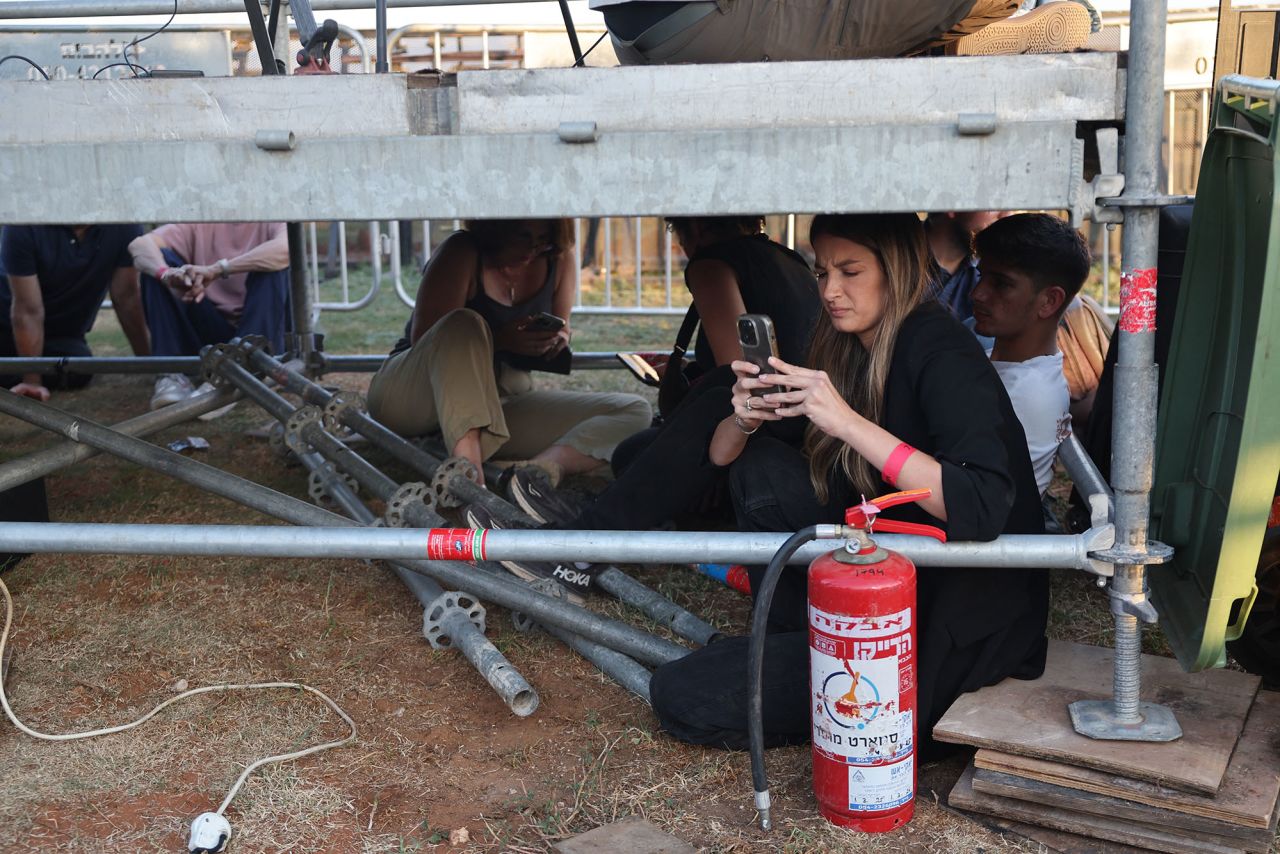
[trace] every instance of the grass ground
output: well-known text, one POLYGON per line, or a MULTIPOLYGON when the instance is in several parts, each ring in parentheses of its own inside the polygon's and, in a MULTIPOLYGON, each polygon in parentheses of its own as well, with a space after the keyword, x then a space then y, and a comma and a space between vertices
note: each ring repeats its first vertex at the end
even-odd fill
MULTIPOLYGON (((4 574, 15 600, 10 698, 19 715, 35 728, 60 733, 128 721, 188 685, 283 679, 306 682, 328 693, 354 717, 360 738, 348 747, 255 773, 230 809, 235 852, 543 851, 559 839, 626 816, 641 815, 706 851, 1037 851, 1033 844, 1000 835, 943 807, 957 762, 925 768, 914 821, 899 833, 871 838, 842 832, 817 817, 809 786, 807 748, 773 751, 777 830, 767 838, 754 829, 746 756, 679 745, 658 732, 648 708, 546 636, 518 634, 502 608, 489 608, 488 635, 540 692, 542 707, 530 718, 514 718, 456 653, 432 651, 422 639, 420 605, 385 568, 356 561, 328 561, 36 555, 4 574), (466 828, 469 841, 450 844, 450 832, 466 828)), ((260 756, 338 737, 344 727, 316 701, 288 692, 200 698, 175 706, 138 730, 84 742, 51 745, 0 727, 0 851, 178 851, 192 816, 214 807, 245 764, 260 756)), ((255 513, 111 458, 100 457, 47 479, 52 516, 59 521, 262 523, 255 513)), ((266 419, 243 403, 221 421, 188 424, 153 437, 160 445, 195 433, 211 443, 198 459, 305 499, 306 478, 245 433, 266 419)), ((748 612, 745 598, 680 568, 636 568, 641 579, 725 629, 739 630, 748 612)), ((1054 575, 1052 635, 1106 645, 1112 636, 1104 597, 1086 576, 1054 575)), ((324 315, 332 352, 384 352, 398 334, 408 311, 385 292, 367 313, 324 315)), ((144 410, 152 387, 147 377, 100 377, 85 391, 56 395, 55 405, 109 424, 144 410)), ((577 349, 653 348, 672 339, 675 321, 583 317, 575 321, 577 349)), ((11 459, 49 444, 49 436, 12 419, 0 419, 0 459, 11 459)), ((641 389, 625 371, 574 375, 572 387, 641 389)), ((99 353, 126 352, 113 318, 104 314, 91 341, 99 353)), ((597 601, 594 608, 635 620, 614 603, 597 601)), ((361 388, 367 376, 332 377, 343 386, 361 388)), ((1150 652, 1164 649, 1158 631, 1147 632, 1150 652)), ((370 454, 396 478, 409 474, 370 454)))

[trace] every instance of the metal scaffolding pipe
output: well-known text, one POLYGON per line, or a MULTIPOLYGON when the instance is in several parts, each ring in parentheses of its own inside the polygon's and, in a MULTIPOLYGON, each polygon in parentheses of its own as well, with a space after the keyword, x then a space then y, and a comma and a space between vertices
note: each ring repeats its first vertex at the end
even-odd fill
MULTIPOLYGON (((0 523, 0 546, 15 552, 44 552, 328 558, 399 560, 427 557, 433 564, 437 560, 563 560, 749 564, 766 563, 789 536, 784 533, 498 530, 335 527, 333 519, 346 524, 346 519, 290 498, 294 502, 329 517, 329 525, 302 529, 281 526, 113 524, 95 523, 0 523)), ((1094 569, 1087 556, 1094 546, 1105 547, 1111 542, 1110 528, 1097 528, 1080 535, 1005 535, 992 542, 941 543, 924 536, 878 534, 875 541, 914 560, 918 565, 934 567, 997 567, 1094 569)), ((837 540, 820 540, 799 549, 789 563, 804 564, 842 544, 837 540)), ((509 606, 536 616, 519 604, 509 606)), ((447 581, 465 588, 467 583, 447 581)))
POLYGON ((1114 496, 1110 487, 1102 477, 1093 460, 1073 432, 1060 444, 1057 454, 1058 458, 1063 464, 1077 491, 1086 502, 1090 509, 1092 524, 1098 524, 1114 522, 1114 496))
MULTIPOLYGON (((652 673, 630 657, 554 625, 546 625, 541 628, 593 663, 606 675, 626 689, 650 703, 648 688, 652 673)), ((465 654, 519 716, 530 714, 539 703, 536 693, 514 668, 503 670, 494 663, 502 655, 480 635, 480 640, 488 647, 474 657, 463 647, 465 654), (513 704, 513 699, 529 709, 522 712, 513 704), (502 680, 497 685, 490 674, 502 680)), ((328 494, 348 515, 367 526, 373 524, 375 517, 323 458, 313 452, 299 455, 309 470, 316 473, 328 494)), ((443 593, 440 587, 424 576, 415 573, 394 562, 388 562, 399 578, 414 592, 425 607, 429 608, 443 593)), ((468 635, 478 631, 474 625, 469 630, 464 626, 461 631, 468 635)))
POLYGON ((652 705, 649 690, 652 673, 646 668, 627 656, 600 644, 595 643, 556 626, 542 625, 542 629, 568 646, 591 662, 607 676, 619 685, 644 700, 646 704, 652 705))
POLYGON ((1141 700, 1141 623, 1157 621, 1157 614, 1147 595, 1146 566, 1164 562, 1171 549, 1149 541, 1150 495, 1153 483, 1158 369, 1154 362, 1155 346, 1158 242, 1167 0, 1149 0, 1133 4, 1126 87, 1123 197, 1136 203, 1124 209, 1123 258, 1119 320, 1112 346, 1119 348, 1115 369, 1111 472, 1114 490, 1116 545, 1101 556, 1115 565, 1109 591, 1115 628, 1112 700, 1076 702, 1069 707, 1075 730, 1092 738, 1145 741, 1167 741, 1181 737, 1181 730, 1170 708, 1141 700))
MULTIPOLYGON (((373 444, 407 465, 428 479, 433 477, 440 463, 436 458, 417 447, 358 409, 350 408, 341 412, 338 419, 343 425, 368 439, 373 444)), ((287 391, 298 395, 307 403, 321 408, 333 401, 334 395, 306 377, 277 360, 260 348, 245 348, 250 366, 263 373, 287 391)))
MULTIPOLYGON (((385 361, 386 357, 382 355, 362 355, 322 354, 322 363, 326 372, 376 372, 385 361)), ((573 371, 590 370, 608 370, 623 369, 623 365, 617 358, 616 351, 583 351, 573 353, 571 367, 573 371)), ((692 350, 687 355, 690 359, 695 355, 692 350)), ((656 345, 653 349, 658 350, 662 349, 662 345, 656 345)), ((4 362, 0 359, 0 369, 4 369, 4 362)))
MULTIPOLYGON (((442 613, 439 619, 442 635, 448 638, 450 646, 457 648, 517 716, 525 717, 533 713, 539 705, 538 694, 522 675, 484 635, 483 630, 473 622, 467 612, 457 607, 440 606, 447 601, 445 591, 434 580, 392 563, 393 571, 418 599, 424 608, 424 627, 435 609, 440 608, 442 613)), ((333 468, 315 452, 297 454, 307 469, 318 478, 328 496, 356 521, 366 526, 374 523, 376 517, 355 495, 333 468)))
MULTIPOLYGON (((146 436, 187 421, 239 399, 240 393, 232 389, 215 389, 117 424, 110 428, 126 435, 137 437, 146 436)), ((100 451, 88 445, 67 440, 29 455, 0 464, 0 493, 97 455, 100 451)))
MULTIPOLYGON (((182 373, 191 376, 198 375, 202 369, 201 359, 196 356, 151 356, 93 357, 0 357, 0 373, 53 373, 59 371, 70 374, 141 374, 182 373)), ((319 353, 315 355, 325 373, 375 373, 386 360, 384 355, 347 355, 319 353)), ((573 353, 572 367, 573 371, 622 369, 623 365, 618 361, 614 352, 600 351, 573 353)))
POLYGON ((147 374, 180 373, 192 376, 200 374, 201 362, 198 356, 133 356, 126 357, 0 357, 0 372, 17 374, 30 373, 54 373, 59 371, 70 374, 147 374))
MULTIPOLYGON (((140 15, 168 15, 175 9, 172 0, 115 0, 108 4, 98 0, 17 0, 0 5, 0 20, 53 17, 110 17, 140 15)), ((244 13, 243 0, 179 0, 178 13, 186 14, 244 13)), ((387 8, 405 8, 468 5, 485 5, 526 2, 531 0, 386 0, 387 8)), ((370 6, 369 0, 312 0, 311 7, 313 11, 367 10, 370 6)))
MULTIPOLYGON (((48 404, 0 391, 0 411, 146 467, 297 525, 331 526, 330 533, 358 537, 378 532, 424 536, 426 532, 361 528, 351 520, 135 438, 116 433, 96 423, 70 415, 48 404)), ((473 567, 449 561, 403 560, 403 565, 445 585, 462 589, 507 608, 525 613, 540 622, 561 625, 649 664, 659 664, 685 655, 689 650, 624 623, 601 616, 580 607, 544 595, 515 580, 478 574, 473 567)), ((212 529, 208 540, 197 532, 188 551, 170 551, 164 544, 171 526, 154 526, 148 547, 137 551, 138 541, 128 534, 111 533, 122 526, 50 523, 65 531, 89 532, 91 539, 79 539, 79 547, 30 549, 26 552, 229 555, 241 554, 232 542, 220 540, 212 529), (92 542, 94 536, 100 538, 97 548, 92 542)), ((395 554, 373 555, 358 551, 344 552, 346 557, 384 559, 425 554, 421 541, 416 551, 408 548, 395 554)), ((0 544, 22 537, 20 531, 0 522, 0 544)), ((269 528, 301 536, 293 542, 305 541, 318 529, 269 528)), ((215 526, 250 531, 267 529, 254 526, 215 526)), ((273 556, 290 556, 288 549, 273 556)))
MULTIPOLYGON (((360 485, 381 499, 387 499, 397 490, 398 484, 326 432, 318 421, 304 424, 299 431, 299 436, 326 458, 355 478, 360 485)), ((287 423, 298 410, 243 367, 227 358, 217 360, 215 370, 249 398, 282 423, 287 423)))
POLYGON ((295 524, 329 526, 347 522, 343 518, 292 497, 133 437, 118 433, 85 418, 69 414, 50 405, 4 391, 0 395, 0 411, 42 428, 64 435, 73 441, 84 443, 149 469, 178 479, 276 518, 287 519, 295 524))
MULTIPOLYGON (((594 580, 598 587, 687 639, 704 646, 719 633, 715 627, 614 567, 599 568, 594 580)), ((359 409, 344 408, 337 417, 340 422, 429 479, 434 478, 441 464, 437 458, 410 443, 359 409)), ((247 352, 249 363, 286 389, 301 396, 306 402, 319 406, 327 406, 335 396, 287 365, 281 363, 259 347, 242 347, 242 352, 247 352)), ((535 524, 535 520, 484 487, 458 473, 449 478, 447 485, 451 493, 462 502, 482 506, 504 525, 522 527, 535 524)))

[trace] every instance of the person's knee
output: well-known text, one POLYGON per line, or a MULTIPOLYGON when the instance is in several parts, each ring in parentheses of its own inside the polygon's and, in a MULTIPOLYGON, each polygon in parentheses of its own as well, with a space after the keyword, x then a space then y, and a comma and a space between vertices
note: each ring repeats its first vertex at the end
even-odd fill
POLYGON ((466 343, 480 341, 492 349, 492 334, 488 325, 484 318, 472 309, 458 308, 447 313, 434 324, 422 338, 430 340, 433 345, 448 348, 453 348, 466 343))
POLYGON ((636 395, 620 394, 614 402, 615 409, 619 418, 625 421, 630 429, 629 435, 648 428, 652 423, 652 408, 648 400, 636 395))

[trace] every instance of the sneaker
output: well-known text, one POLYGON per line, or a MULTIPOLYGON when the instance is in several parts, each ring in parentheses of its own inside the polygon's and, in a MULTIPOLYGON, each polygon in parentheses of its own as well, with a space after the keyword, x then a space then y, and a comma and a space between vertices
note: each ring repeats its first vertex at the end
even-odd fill
POLYGON ((946 52, 950 55, 999 55, 1061 53, 1076 50, 1084 44, 1092 29, 1091 13, 1083 5, 1067 0, 1056 0, 1033 9, 1026 14, 1016 15, 989 25, 948 45, 946 52))
POLYGON ((150 402, 150 409, 155 410, 168 406, 186 399, 193 393, 194 387, 188 378, 182 374, 164 374, 157 379, 153 396, 150 402))
MULTIPOLYGON (((565 592, 568 599, 575 604, 583 605, 591 591, 596 572, 592 564, 565 562, 544 562, 521 560, 499 560, 499 564, 514 575, 529 582, 547 578, 558 584, 565 592)), ((463 513, 469 526, 474 529, 501 529, 506 527, 481 506, 472 504, 463 513)))
MULTIPOLYGON (((202 414, 198 416, 199 420, 204 421, 211 421, 221 417, 233 409, 237 404, 236 400, 223 406, 202 414)), ((210 383, 206 382, 194 390, 192 397, 214 392, 216 387, 210 383)))
POLYGON ((540 523, 547 524, 566 525, 578 515, 578 508, 556 493, 546 472, 537 466, 523 466, 511 470, 506 482, 506 488, 510 499, 526 513, 540 523))

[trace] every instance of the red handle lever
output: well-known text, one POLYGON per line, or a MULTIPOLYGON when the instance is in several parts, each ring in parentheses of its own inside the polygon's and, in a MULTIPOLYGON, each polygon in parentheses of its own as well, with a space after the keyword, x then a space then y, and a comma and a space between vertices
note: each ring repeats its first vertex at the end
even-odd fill
MULTIPOLYGON (((869 530, 876 524, 876 518, 882 510, 898 505, 930 498, 932 494, 930 489, 924 488, 890 493, 862 503, 846 510, 845 519, 846 525, 869 530)), ((945 543, 947 535, 941 529, 925 524, 885 520, 878 525, 882 532, 901 533, 933 537, 945 543)))
POLYGON ((886 519, 878 522, 876 526, 879 532, 888 533, 898 533, 933 537, 944 543, 947 542, 947 536, 945 532, 937 527, 925 524, 899 521, 886 519))

